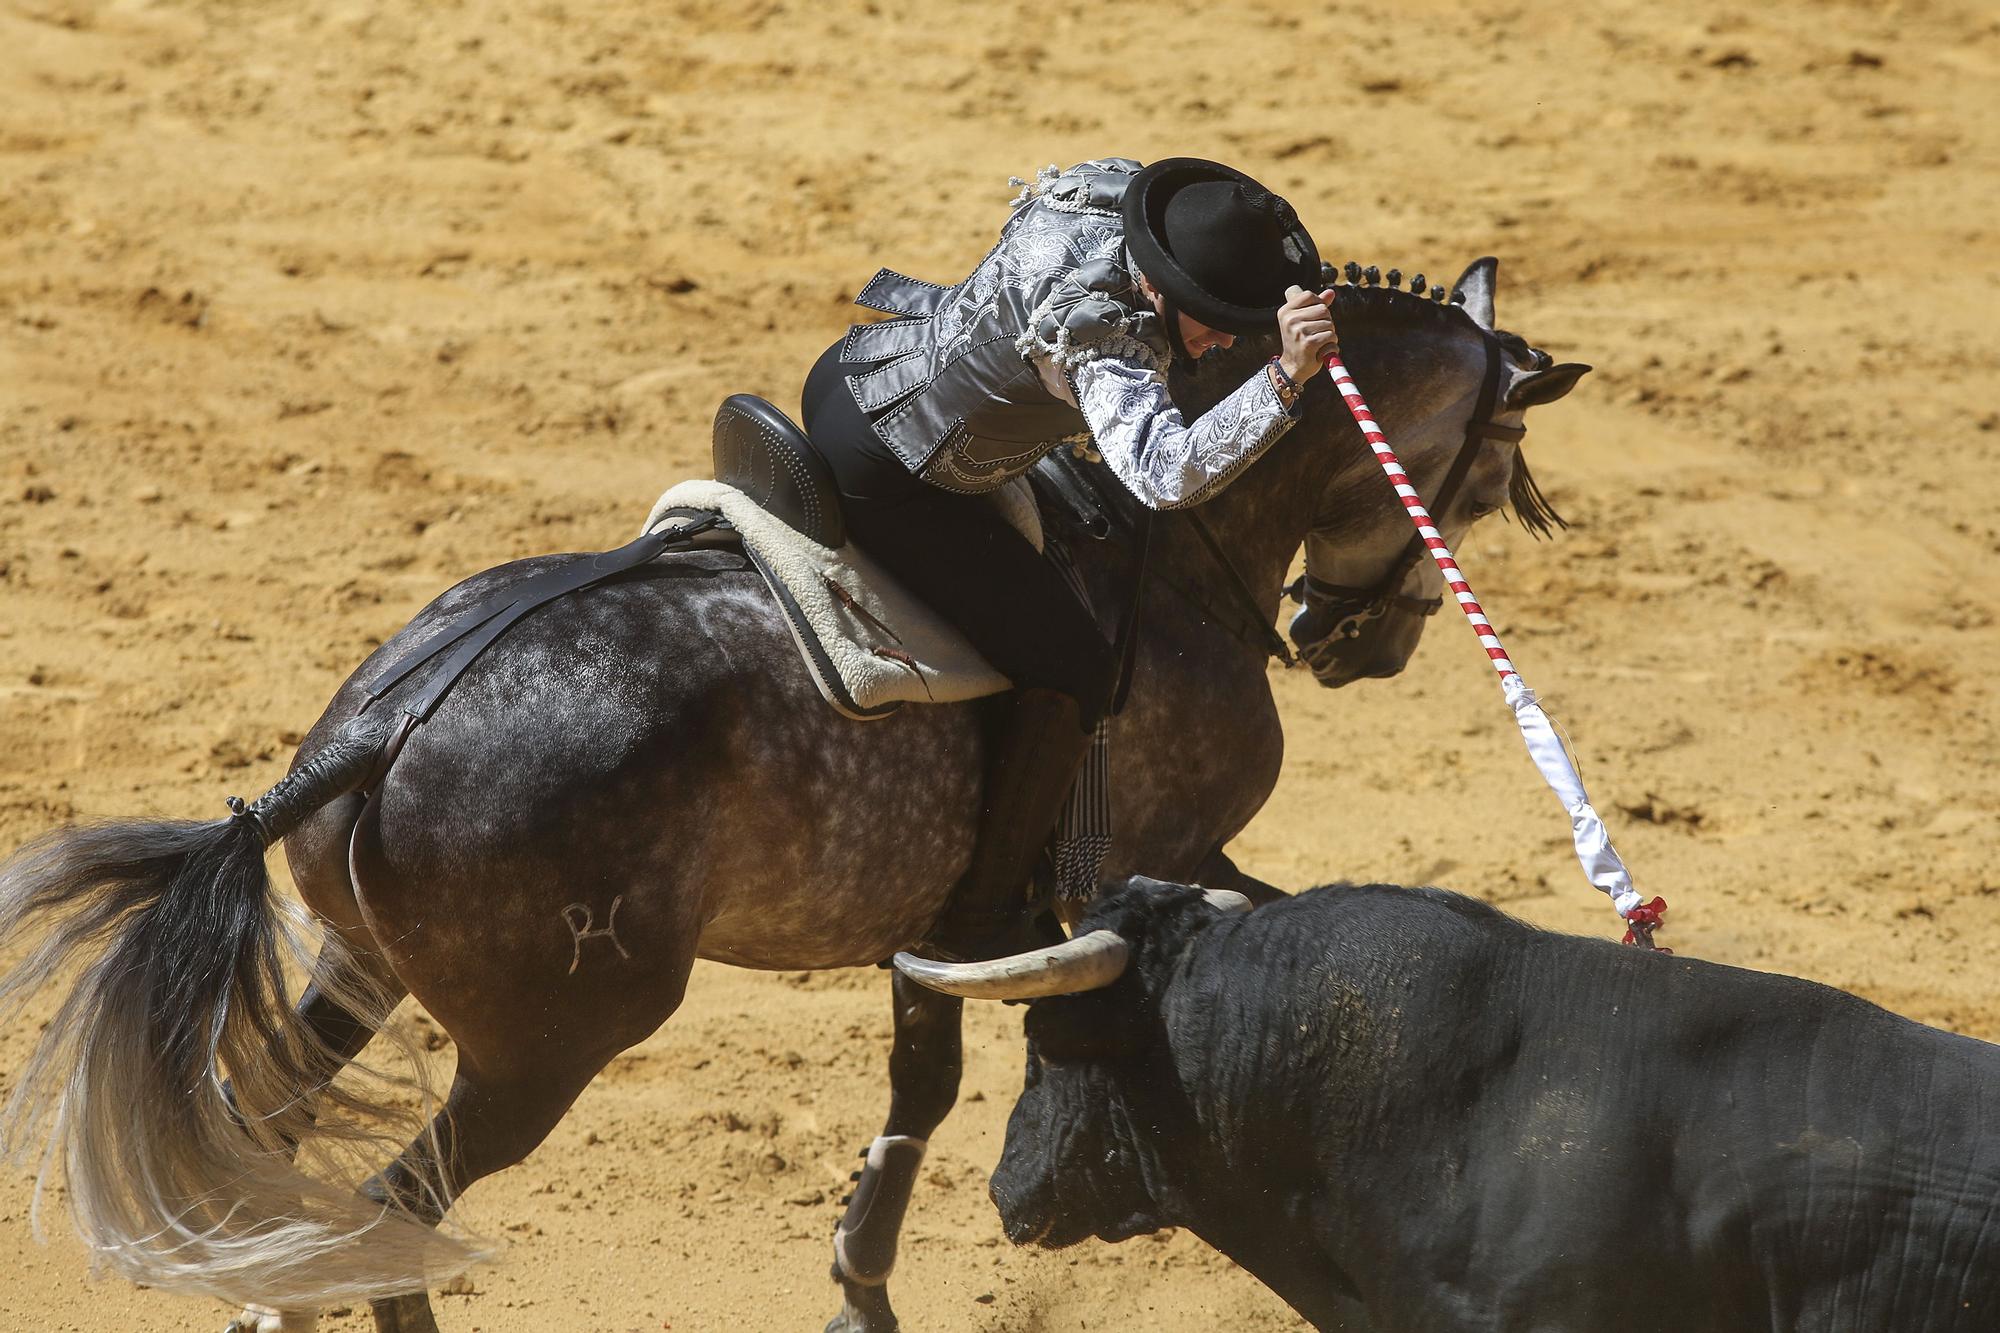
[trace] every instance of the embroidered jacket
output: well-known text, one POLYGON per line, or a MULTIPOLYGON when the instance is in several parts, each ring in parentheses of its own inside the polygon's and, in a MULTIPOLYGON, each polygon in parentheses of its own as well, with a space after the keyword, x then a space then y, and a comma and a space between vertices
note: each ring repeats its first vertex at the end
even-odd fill
POLYGON ((1171 356, 1159 321, 1139 291, 1125 247, 1120 206, 1125 186, 1140 163, 1108 157, 1058 172, 1052 166, 1022 191, 997 243, 970 276, 952 287, 922 282, 884 269, 863 290, 856 303, 893 318, 852 327, 841 349, 844 361, 867 369, 848 377, 849 388, 881 439, 917 475, 947 490, 974 494, 996 488, 1061 444, 1092 438, 1102 458, 1139 500, 1159 510, 1196 503, 1216 491, 1288 429, 1291 419, 1262 371, 1200 417, 1188 423, 1167 396, 1165 372, 1171 356))

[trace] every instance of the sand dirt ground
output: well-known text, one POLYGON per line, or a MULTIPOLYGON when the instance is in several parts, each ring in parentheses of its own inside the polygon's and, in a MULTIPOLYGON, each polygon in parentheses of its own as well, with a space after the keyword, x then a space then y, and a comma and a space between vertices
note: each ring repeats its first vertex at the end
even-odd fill
MULTIPOLYGON (((1502 257, 1501 322, 1599 371, 1534 423, 1535 470, 1576 526, 1550 545, 1493 524, 1463 554, 1522 667, 1567 725, 1628 860, 1673 906, 1669 943, 1689 954, 1827 979, 1925 1021, 2000 1037, 2000 727, 1991 662, 2000 651, 2000 378, 1990 312, 2000 293, 2000 19, 1970 0, 1729 4, 1140 6, 580 0, 531 4, 0 2, 0 849, 76 816, 217 814, 223 794, 262 790, 350 667, 444 585, 514 555, 617 544, 664 485, 701 467, 715 402, 741 389, 786 402, 877 264, 952 279, 989 243, 1015 174, 1099 154, 1220 156, 1292 196, 1331 257, 1447 274, 1482 252, 1502 257)), ((609 1069, 540 1151, 466 1200, 467 1218, 505 1241, 505 1260, 437 1304, 447 1331, 816 1329, 833 1308, 826 1241, 852 1152, 879 1123, 889 1011, 879 974, 758 975, 703 965, 683 1013, 609 1069)), ((1607 933, 1468 637, 1441 620, 1404 677, 1328 694, 1297 674, 1276 679, 1291 746, 1279 795, 1236 847, 1248 869, 1294 887, 1341 876, 1443 882, 1560 928, 1607 933)), ((973 1013, 966 1102, 940 1132, 913 1211, 897 1295, 912 1330, 1297 1327, 1275 1298, 1185 1235, 1043 1256, 1006 1247, 982 1189, 1019 1076, 1016 1012, 973 1013)), ((29 1240, 27 1172, 0 1174, 0 1329, 140 1331, 219 1327, 219 1307, 87 1279, 76 1245, 29 1240)), ((0 1072, 18 1066, 33 1024, 0 1034, 0 1072)))

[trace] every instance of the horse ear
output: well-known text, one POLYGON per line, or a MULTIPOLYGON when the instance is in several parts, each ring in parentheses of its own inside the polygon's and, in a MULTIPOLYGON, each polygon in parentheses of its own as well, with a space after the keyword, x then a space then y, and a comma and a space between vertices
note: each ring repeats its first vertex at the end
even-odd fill
POLYGON ((1490 256, 1476 259, 1460 276, 1454 286, 1453 301, 1462 305, 1481 329, 1493 330, 1495 317, 1494 296, 1496 287, 1498 260, 1490 256))
POLYGON ((1505 404, 1508 408, 1522 410, 1556 401, 1567 395, 1584 375, 1590 372, 1593 367, 1580 363, 1565 363, 1525 376, 1513 385, 1506 395, 1505 404))

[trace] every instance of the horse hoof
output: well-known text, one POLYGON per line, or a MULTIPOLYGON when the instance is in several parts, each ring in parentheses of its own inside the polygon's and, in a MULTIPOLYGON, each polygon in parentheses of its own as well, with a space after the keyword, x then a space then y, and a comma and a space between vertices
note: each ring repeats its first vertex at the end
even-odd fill
POLYGON ((265 1307, 251 1305, 246 1307, 224 1328, 223 1333, 314 1333, 318 1326, 318 1314, 312 1311, 297 1311, 283 1312, 265 1307))
POLYGON ((372 1301, 371 1310, 375 1319, 377 1333, 440 1333, 425 1292, 372 1301))
POLYGON ((843 1309, 825 1326, 824 1333, 899 1333, 900 1326, 888 1301, 886 1287, 855 1287, 843 1285, 843 1309))
POLYGON ((826 1333, 897 1333, 901 1326, 896 1323, 886 1323, 886 1325, 876 1325, 855 1319, 843 1310, 826 1322, 826 1333))

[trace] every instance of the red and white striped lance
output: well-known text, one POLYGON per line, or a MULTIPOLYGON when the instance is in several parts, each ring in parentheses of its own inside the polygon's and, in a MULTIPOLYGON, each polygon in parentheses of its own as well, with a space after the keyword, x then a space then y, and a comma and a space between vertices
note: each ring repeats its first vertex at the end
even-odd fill
POLYGON ((1590 883, 1607 894, 1628 927, 1625 942, 1648 947, 1666 904, 1659 898, 1643 901, 1587 795, 1573 760, 1541 706, 1520 676, 1458 564, 1343 363, 1336 354, 1326 360, 1327 371, 1378 460, 1500 678, 1504 697, 1512 708, 1532 758, 1568 814, 1578 858, 1590 883))

